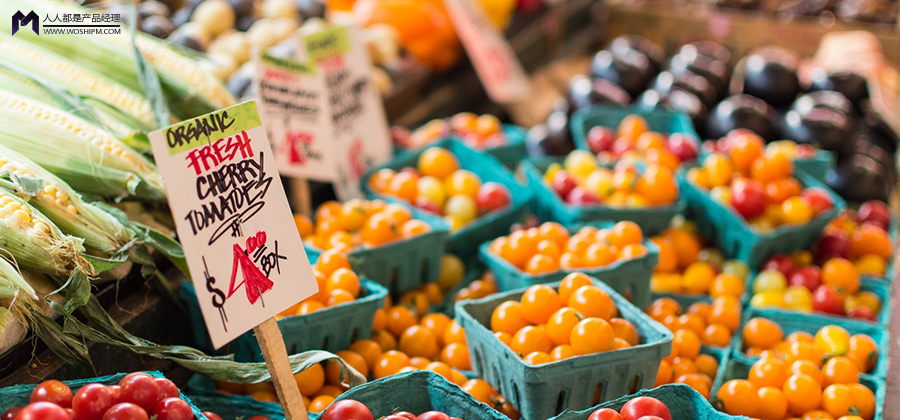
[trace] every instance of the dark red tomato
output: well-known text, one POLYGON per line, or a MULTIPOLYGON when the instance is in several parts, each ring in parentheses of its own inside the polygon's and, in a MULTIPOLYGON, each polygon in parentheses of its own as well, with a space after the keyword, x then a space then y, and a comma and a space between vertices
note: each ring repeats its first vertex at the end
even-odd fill
POLYGON ((65 409, 53 403, 43 401, 30 404, 19 411, 14 420, 69 420, 69 417, 65 409))
POLYGON ((862 223, 867 224, 873 224, 880 227, 886 231, 890 225, 890 212, 887 205, 880 201, 874 200, 870 200, 861 205, 858 212, 858 216, 862 223))
POLYGON ((159 387, 159 400, 161 401, 168 398, 180 398, 181 396, 179 391, 176 385, 170 380, 166 378, 153 378, 159 387))
POLYGON ((844 300, 834 287, 827 285, 821 285, 814 291, 812 301, 813 310, 817 312, 821 312, 829 314, 840 315, 844 315, 844 300))
POLYGON ((788 278, 788 282, 790 286, 798 285, 806 287, 811 292, 816 290, 821 284, 821 279, 820 268, 813 265, 812 265, 795 270, 788 278))
POLYGON ((762 269, 765 270, 775 270, 780 272, 786 276, 790 276, 795 269, 795 263, 790 255, 778 253, 772 256, 763 264, 762 269))
POLYGON ((694 142, 697 142, 692 136, 681 133, 675 133, 670 135, 666 146, 669 151, 674 154, 683 162, 697 158, 698 152, 694 142))
POLYGON ((158 402, 153 412, 157 416, 157 420, 193 420, 194 416, 190 406, 187 402, 178 397, 174 397, 164 399, 158 402))
POLYGON ((403 417, 409 420, 414 420, 416 419, 416 415, 406 411, 400 411, 402 412, 397 412, 392 414, 392 416, 398 416, 403 417))
POLYGON ((800 195, 808 200, 812 207, 814 214, 818 215, 824 212, 832 209, 834 205, 830 195, 827 191, 817 187, 811 187, 803 190, 800 195))
POLYGON ((111 385, 107 387, 117 395, 115 396, 119 397, 121 393, 121 387, 118 385, 111 385))
POLYGON ((813 253, 817 262, 822 263, 832 258, 848 258, 850 253, 851 244, 849 235, 846 231, 839 229, 829 229, 818 241, 812 248, 813 253))
POLYGON ((149 416, 145 410, 136 404, 126 402, 124 403, 120 403, 112 407, 103 415, 102 420, 149 420, 149 416))
POLYGON ((135 404, 149 412, 155 408, 160 396, 160 389, 153 377, 148 374, 141 372, 137 372, 126 375, 118 384, 121 386, 120 401, 127 402, 135 404))
POLYGON ((740 179, 733 182, 731 190, 731 203, 735 210, 746 219, 750 219, 761 215, 765 212, 766 198, 762 185, 758 182, 747 179, 740 179))
POLYGON ((666 406, 656 398, 643 396, 635 398, 627 402, 622 408, 621 413, 623 420, 638 420, 645 416, 656 416, 663 420, 672 420, 671 414, 666 406))
POLYGON ((49 380, 41 383, 31 393, 29 402, 32 403, 43 401, 53 403, 63 408, 67 408, 71 407, 73 396, 71 389, 61 381, 55 380, 49 380))
POLYGON ((112 390, 105 386, 100 384, 89 384, 77 391, 72 402, 72 406, 76 420, 100 420, 107 410, 118 403, 118 398, 112 390))
POLYGON ((23 408, 24 407, 14 407, 7 410, 1 415, 0 416, 0 420, 14 420, 16 416, 23 408))
POLYGON ((363 404, 354 400, 341 400, 333 403, 321 416, 321 420, 344 420, 348 419, 361 420, 374 420, 373 416, 369 409, 363 404))
POLYGON ((568 196, 569 192, 573 189, 578 185, 574 178, 572 178, 568 173, 561 171, 554 175, 552 182, 552 186, 554 190, 558 196, 564 199, 568 196))
POLYGON ((595 154, 605 151, 609 151, 616 139, 615 134, 612 129, 607 127, 597 126, 588 131, 586 139, 591 152, 595 154))
POLYGON ((488 213, 508 206, 511 201, 511 197, 507 188, 501 184, 494 182, 487 182, 481 186, 476 197, 476 204, 480 213, 488 213))
POLYGON ((421 414, 415 420, 450 420, 450 417, 446 414, 441 412, 435 411, 428 411, 421 414))
POLYGON ((225 420, 216 414, 212 412, 210 412, 206 411, 201 413, 209 420, 225 420))
POLYGON ((623 420, 621 415, 616 411, 612 409, 608 408, 604 408, 594 411, 588 418, 588 420, 623 420))

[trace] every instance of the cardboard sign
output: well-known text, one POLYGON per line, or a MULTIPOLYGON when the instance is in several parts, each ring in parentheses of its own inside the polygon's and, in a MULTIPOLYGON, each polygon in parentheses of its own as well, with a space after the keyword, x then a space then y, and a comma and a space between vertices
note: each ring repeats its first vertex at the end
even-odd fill
POLYGON ((510 45, 503 35, 488 18, 483 8, 474 0, 444 0, 444 4, 454 27, 482 83, 491 99, 497 103, 508 104, 526 99, 530 90, 528 78, 510 45))
POLYGON ((279 58, 256 52, 254 58, 257 68, 254 79, 262 121, 273 147, 279 172, 284 175, 322 181, 333 181, 337 176, 331 121, 331 113, 326 92, 321 75, 313 65, 286 58, 279 58))
POLYGON ((327 90, 331 119, 333 152, 337 172, 333 181, 338 198, 345 199, 363 197, 358 183, 365 171, 390 159, 392 151, 391 140, 381 97, 371 80, 371 61, 361 39, 359 27, 352 25, 332 25, 315 31, 304 33, 301 37, 301 47, 297 49, 302 58, 314 64, 322 76, 327 90))
POLYGON ((165 184, 168 200, 185 253, 202 312, 214 347, 219 348, 233 339, 316 292, 318 288, 295 225, 255 101, 250 101, 186 121, 151 133, 150 138, 155 158, 165 184))

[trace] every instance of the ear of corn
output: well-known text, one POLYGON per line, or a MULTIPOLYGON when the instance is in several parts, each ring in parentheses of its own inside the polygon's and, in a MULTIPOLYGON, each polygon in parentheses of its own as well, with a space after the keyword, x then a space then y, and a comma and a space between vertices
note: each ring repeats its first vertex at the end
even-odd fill
POLYGON ((24 195, 32 205, 57 225, 64 233, 84 239, 86 246, 107 254, 115 253, 119 248, 131 240, 124 226, 116 219, 104 211, 83 201, 80 196, 67 184, 48 171, 21 155, 7 148, 0 146, 0 177, 6 172, 12 181, 0 180, 0 185, 24 195), (19 181, 20 177, 37 178, 42 185, 28 188, 19 181))
POLYGON ((52 85, 48 81, 40 79, 34 74, 25 74, 6 65, 0 63, 0 86, 12 93, 39 101, 83 117, 89 111, 92 121, 101 124, 128 145, 138 150, 149 151, 150 146, 145 134, 153 129, 153 125, 147 125, 133 117, 96 98, 90 97, 76 98, 69 92, 52 85))
MULTIPOLYGON (((217 77, 199 68, 196 61, 177 52, 160 40, 143 34, 138 34, 136 42, 138 48, 159 76, 165 97, 173 113, 183 119, 193 117, 236 104, 236 100, 217 77)), ((123 26, 122 34, 49 36, 39 36, 30 31, 20 31, 15 36, 68 58, 86 68, 103 75, 135 91, 142 91, 139 81, 133 47, 127 28, 123 26)), ((90 9, 51 0, 2 0, 0 4, 0 16, 11 16, 18 10, 40 10, 51 15, 69 13, 89 13, 90 9)), ((11 19, 0 19, 0 32, 11 33, 11 19)))
POLYGON ((32 287, 23 277, 16 268, 5 259, 0 257, 0 301, 7 300, 12 300, 20 297, 35 300, 39 299, 36 293, 32 287))
POLYGON ((54 223, 19 197, 4 189, 0 189, 0 249, 8 253, 7 257, 14 261, 20 268, 26 268, 50 274, 68 275, 74 269, 85 266, 82 258, 78 255, 84 251, 82 239, 63 234, 54 223))
POLYGON ((165 196, 161 177, 155 166, 142 155, 123 143, 108 132, 64 111, 39 102, 0 90, 0 144, 21 154, 54 173, 79 191, 84 191, 92 186, 83 183, 85 179, 67 178, 66 169, 74 166, 82 174, 93 173, 103 167, 127 173, 130 172, 140 178, 143 188, 135 188, 136 195, 141 198, 160 199, 165 196))
POLYGON ((150 102, 139 93, 80 66, 61 56, 37 46, 0 32, 0 62, 9 64, 28 73, 32 73, 65 87, 77 94, 95 97, 109 103, 132 116, 142 123, 153 126, 155 122, 152 113, 150 102))

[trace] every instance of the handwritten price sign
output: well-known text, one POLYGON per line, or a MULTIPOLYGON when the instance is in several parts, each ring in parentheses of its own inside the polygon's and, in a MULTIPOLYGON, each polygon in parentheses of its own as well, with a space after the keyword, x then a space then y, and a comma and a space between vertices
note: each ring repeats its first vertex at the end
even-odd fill
POLYGON ((179 237, 183 245, 202 311, 213 345, 218 348, 317 291, 317 285, 293 220, 267 137, 254 100, 177 124, 149 134, 154 154, 163 178, 179 237))
POLYGON ((530 88, 527 76, 507 40, 491 22, 480 4, 473 0, 445 0, 444 4, 456 31, 479 77, 489 96, 497 103, 506 104, 522 100, 528 96, 530 88))

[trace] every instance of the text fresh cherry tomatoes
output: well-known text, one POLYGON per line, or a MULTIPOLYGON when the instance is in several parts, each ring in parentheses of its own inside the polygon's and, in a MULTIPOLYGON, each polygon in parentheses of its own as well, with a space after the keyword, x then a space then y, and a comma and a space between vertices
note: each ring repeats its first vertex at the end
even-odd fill
POLYGON ((344 420, 348 419, 361 420, 374 420, 373 415, 365 405, 357 401, 351 400, 342 400, 333 403, 322 415, 321 420, 344 420))
POLYGON ((673 420, 669 410, 662 402, 655 398, 651 397, 637 397, 627 402, 623 407, 621 411, 623 420, 637 420, 645 416, 656 416, 664 420, 673 420))
POLYGON ((70 408, 72 403, 73 394, 70 388, 65 384, 57 380, 49 380, 41 383, 31 393, 29 403, 42 402, 49 402, 57 405, 63 408, 70 408))

